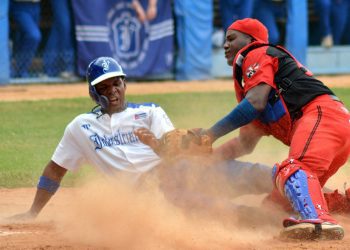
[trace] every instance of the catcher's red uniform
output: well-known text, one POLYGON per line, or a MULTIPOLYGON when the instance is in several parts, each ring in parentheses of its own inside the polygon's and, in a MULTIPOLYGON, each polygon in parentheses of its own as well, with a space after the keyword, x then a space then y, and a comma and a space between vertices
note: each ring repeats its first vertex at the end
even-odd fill
POLYGON ((304 217, 302 213, 305 208, 296 208, 302 215, 302 219, 316 219, 320 221, 335 222, 329 215, 327 206, 320 188, 347 160, 350 153, 350 114, 330 89, 321 82, 313 77, 311 72, 307 70, 284 48, 255 42, 248 45, 239 51, 234 60, 234 76, 236 95, 238 101, 242 100, 250 89, 262 83, 270 85, 273 89, 269 97, 268 104, 258 119, 254 121, 255 125, 263 129, 266 135, 272 135, 290 147, 289 158, 275 167, 275 176, 277 188, 293 202, 293 207, 297 202, 292 201, 299 198, 295 193, 295 182, 307 183, 300 192, 312 198, 308 201, 300 201, 304 207, 311 206, 310 212, 306 209, 304 217), (301 175, 297 174, 298 170, 303 170, 301 175))

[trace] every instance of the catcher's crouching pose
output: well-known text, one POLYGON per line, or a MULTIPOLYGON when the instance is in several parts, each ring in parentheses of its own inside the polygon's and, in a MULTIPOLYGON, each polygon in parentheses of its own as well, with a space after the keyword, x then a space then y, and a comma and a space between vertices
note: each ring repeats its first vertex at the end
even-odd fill
MULTIPOLYGON (((137 104, 126 102, 125 97, 126 88, 125 75, 120 65, 112 57, 100 57, 90 63, 87 70, 87 78, 90 97, 99 105, 88 113, 79 115, 66 126, 64 134, 51 159, 45 168, 37 186, 37 191, 30 211, 10 217, 14 220, 22 220, 35 218, 58 189, 61 181, 68 170, 77 170, 84 162, 96 168, 100 172, 109 176, 116 176, 120 173, 124 173, 134 179, 149 172, 156 167, 163 164, 161 150, 154 143, 168 132, 174 130, 174 126, 162 108, 152 103, 137 104), (137 135, 143 138, 148 136, 141 136, 146 129, 159 139, 150 141, 151 147, 145 144, 141 142, 137 135), (157 148, 158 156, 151 148, 157 148)), ((223 171, 232 179, 232 189, 237 189, 237 194, 252 193, 267 193, 273 188, 269 181, 257 182, 252 180, 269 174, 271 168, 258 164, 244 163, 236 161, 229 161, 221 166, 223 171)), ((165 135, 164 140, 170 140, 165 135)), ((211 150, 211 145, 205 150, 211 150)), ((169 188, 164 189, 171 192, 169 188)), ((167 180, 162 183, 167 184, 167 180)))
POLYGON ((199 135, 210 136, 212 141, 240 127, 240 135, 222 146, 217 152, 229 158, 234 158, 252 151, 261 137, 265 135, 271 135, 290 147, 288 158, 280 164, 276 164, 273 169, 274 184, 279 193, 287 199, 298 214, 298 217, 285 219, 283 223, 284 229, 281 236, 302 239, 342 239, 344 235, 344 230, 330 214, 326 201, 321 189, 330 177, 335 174, 340 167, 346 163, 350 152, 350 114, 343 104, 328 87, 318 80, 285 49, 268 43, 268 32, 265 26, 256 19, 247 18, 233 22, 226 32, 226 39, 224 45, 226 58, 229 65, 233 66, 236 97, 239 103, 229 114, 207 130, 200 130, 199 135))

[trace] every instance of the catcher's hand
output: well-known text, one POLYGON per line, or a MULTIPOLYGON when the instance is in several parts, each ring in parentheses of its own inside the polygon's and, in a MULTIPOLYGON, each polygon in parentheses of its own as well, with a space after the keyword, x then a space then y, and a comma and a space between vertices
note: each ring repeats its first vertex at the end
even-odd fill
POLYGON ((163 156, 167 158, 175 157, 179 155, 198 155, 207 154, 212 152, 212 143, 211 138, 207 135, 198 133, 198 131, 193 130, 179 129, 175 129, 166 133, 158 140, 157 140, 152 132, 147 129, 143 128, 135 131, 135 134, 139 137, 140 141, 150 146, 158 155, 163 156))

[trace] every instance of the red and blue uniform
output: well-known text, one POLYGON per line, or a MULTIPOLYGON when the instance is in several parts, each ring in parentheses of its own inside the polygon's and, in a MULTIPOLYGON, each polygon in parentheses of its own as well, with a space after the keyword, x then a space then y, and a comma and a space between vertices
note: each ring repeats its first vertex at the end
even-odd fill
POLYGON ((298 211, 302 220, 318 223, 335 221, 330 215, 321 189, 329 178, 336 173, 339 168, 346 163, 350 152, 350 114, 343 104, 328 87, 312 76, 311 72, 306 69, 284 48, 258 42, 254 42, 241 49, 237 54, 234 60, 234 78, 237 101, 242 101, 249 90, 260 84, 268 84, 272 89, 265 109, 253 123, 267 135, 271 135, 290 147, 288 158, 280 164, 276 164, 274 168, 274 178, 277 189, 292 203, 294 209, 298 211))

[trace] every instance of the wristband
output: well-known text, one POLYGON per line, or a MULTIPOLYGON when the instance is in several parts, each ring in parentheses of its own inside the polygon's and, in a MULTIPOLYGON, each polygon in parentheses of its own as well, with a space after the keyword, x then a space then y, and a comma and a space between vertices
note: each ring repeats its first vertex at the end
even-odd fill
POLYGON ((219 121, 213 126, 209 129, 210 133, 214 136, 214 140, 236 129, 249 123, 258 117, 260 113, 254 107, 245 97, 230 113, 219 121))
POLYGON ((54 194, 56 192, 60 185, 59 183, 45 176, 41 176, 38 183, 37 188, 40 189, 46 190, 48 192, 54 194))

